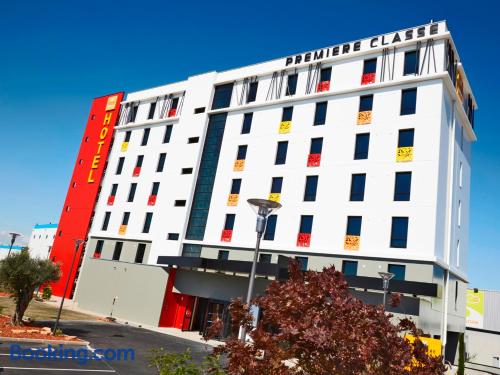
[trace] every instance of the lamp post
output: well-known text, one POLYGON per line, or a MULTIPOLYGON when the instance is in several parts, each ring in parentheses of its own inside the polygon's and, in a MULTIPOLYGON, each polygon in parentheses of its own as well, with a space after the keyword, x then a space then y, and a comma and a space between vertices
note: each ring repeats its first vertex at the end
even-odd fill
POLYGON ((383 288, 384 292, 383 297, 383 303, 384 309, 385 311, 386 303, 386 296, 388 291, 389 285, 389 281, 395 276, 393 273, 387 272, 379 272, 379 274, 383 281, 383 288))
MULTIPOLYGON (((265 230, 268 216, 283 206, 279 203, 274 201, 263 199, 248 199, 247 201, 251 207, 257 214, 256 228, 257 236, 256 244, 250 277, 246 301, 246 304, 249 305, 253 294, 254 284, 261 238, 265 230)), ((244 343, 246 335, 246 331, 245 327, 241 327, 240 334, 240 338, 244 343)))
POLYGON ((13 232, 8 233, 11 235, 11 241, 8 254, 7 258, 8 257, 10 256, 13 245, 14 244, 17 237, 20 236, 21 236, 21 234, 13 232))
POLYGON ((75 249, 72 260, 69 272, 67 276, 67 278, 65 288, 63 294, 58 312, 58 313, 53 329, 53 335, 55 335, 57 330, 65 298, 69 284, 70 278, 74 265, 74 264, 78 250, 81 244, 85 242, 84 240, 79 239, 75 239, 75 249))

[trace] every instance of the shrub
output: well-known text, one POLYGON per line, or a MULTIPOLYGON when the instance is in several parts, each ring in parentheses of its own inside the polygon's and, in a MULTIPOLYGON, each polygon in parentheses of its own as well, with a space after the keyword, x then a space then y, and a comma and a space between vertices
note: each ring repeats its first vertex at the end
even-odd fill
POLYGON ((46 300, 50 300, 50 299, 52 295, 52 290, 50 286, 46 286, 43 290, 42 295, 42 299, 46 300))

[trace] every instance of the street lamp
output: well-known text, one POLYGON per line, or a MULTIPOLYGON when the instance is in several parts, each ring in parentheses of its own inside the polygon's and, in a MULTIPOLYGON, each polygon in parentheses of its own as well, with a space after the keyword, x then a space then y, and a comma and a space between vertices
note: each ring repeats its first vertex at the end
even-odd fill
POLYGON ((15 241, 18 236, 21 236, 21 234, 13 232, 8 233, 11 235, 11 241, 9 250, 7 258, 8 257, 9 257, 11 253, 12 248, 15 241))
MULTIPOLYGON (((255 198, 246 200, 257 215, 256 227, 257 237, 249 283, 246 302, 249 306, 253 293, 255 277, 261 238, 265 230, 268 216, 283 206, 279 203, 274 201, 263 199, 257 199, 255 198)), ((241 326, 240 335, 240 339, 245 342, 246 329, 241 326)))
POLYGON ((385 311, 386 303, 386 297, 389 286, 389 282, 395 275, 395 274, 388 272, 378 272, 383 281, 383 288, 384 292, 383 297, 383 303, 384 309, 385 311))
POLYGON ((53 331, 53 335, 55 335, 57 330, 64 302, 68 287, 71 275, 78 250, 81 244, 85 242, 84 240, 79 239, 75 239, 75 249, 74 253, 69 272, 67 276, 67 278, 65 288, 62 297, 55 324, 54 323, 53 331))

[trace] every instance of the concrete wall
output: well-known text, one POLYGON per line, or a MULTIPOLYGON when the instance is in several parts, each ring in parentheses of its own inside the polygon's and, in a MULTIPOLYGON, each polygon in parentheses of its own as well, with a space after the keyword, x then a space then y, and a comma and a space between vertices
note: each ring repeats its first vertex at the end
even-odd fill
POLYGON ((120 319, 154 326, 158 326, 162 306, 169 272, 160 267, 147 265, 90 258, 86 254, 84 262, 85 272, 81 272, 74 298, 80 308, 106 316, 110 315, 113 307, 113 316, 120 319), (112 304, 115 297, 117 297, 114 308, 112 304))
POLYGON ((465 335, 466 351, 468 355, 470 363, 496 367, 500 374, 500 364, 499 360, 500 356, 500 333, 487 332, 483 331, 467 329, 465 335))

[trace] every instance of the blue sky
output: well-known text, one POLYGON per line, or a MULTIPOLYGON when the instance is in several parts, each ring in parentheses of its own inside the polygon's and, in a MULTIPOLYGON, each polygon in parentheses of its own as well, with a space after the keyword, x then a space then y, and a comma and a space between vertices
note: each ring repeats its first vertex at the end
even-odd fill
POLYGON ((494 2, 478 0, 473 2, 449 1, 318 1, 312 2, 295 1, 209 2, 122 1, 118 2, 88 0, 79 2, 54 0, 48 1, 0 2, 0 132, 0 243, 5 241, 5 231, 14 230, 29 235, 33 224, 58 220, 92 98, 120 90, 128 92, 184 79, 193 74, 242 66, 278 57, 409 27, 435 20, 447 19, 480 108, 476 115, 476 131, 479 140, 473 147, 473 161, 469 273, 472 286, 491 289, 500 289, 497 267, 500 262, 500 230, 497 212, 499 208, 500 164, 498 110, 494 102, 497 91, 499 51, 497 34, 494 28, 498 21, 494 2))

